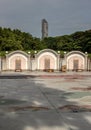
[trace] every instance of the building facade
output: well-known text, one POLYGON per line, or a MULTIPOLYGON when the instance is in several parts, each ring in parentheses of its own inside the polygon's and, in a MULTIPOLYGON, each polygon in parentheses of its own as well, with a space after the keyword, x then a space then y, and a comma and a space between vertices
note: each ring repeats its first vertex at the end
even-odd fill
POLYGON ((48 37, 48 22, 44 19, 42 19, 42 39, 46 37, 48 37))
POLYGON ((61 57, 60 52, 55 52, 54 50, 48 49, 44 49, 39 52, 34 54, 34 57, 31 57, 31 51, 30 53, 26 53, 22 51, 18 50, 10 53, 7 53, 5 57, 0 57, 0 71, 37 71, 35 70, 40 71, 63 71, 63 67, 65 67, 65 71, 84 71, 91 70, 91 61, 88 57, 88 55, 82 52, 78 51, 72 51, 68 53, 64 53, 64 57, 61 57))

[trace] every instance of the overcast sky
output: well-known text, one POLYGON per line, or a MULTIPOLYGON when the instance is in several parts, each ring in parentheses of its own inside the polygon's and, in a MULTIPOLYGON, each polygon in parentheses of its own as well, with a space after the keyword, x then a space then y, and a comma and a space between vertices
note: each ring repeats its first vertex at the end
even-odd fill
POLYGON ((74 33, 74 32, 78 31, 82 31, 86 30, 91 29, 91 0, 0 0, 0 26, 5 27, 9 27, 13 29, 19 28, 22 32, 23 31, 31 33, 33 36, 37 37, 41 37, 41 20, 45 18, 47 20, 49 27, 48 35, 51 36, 57 36, 74 33))

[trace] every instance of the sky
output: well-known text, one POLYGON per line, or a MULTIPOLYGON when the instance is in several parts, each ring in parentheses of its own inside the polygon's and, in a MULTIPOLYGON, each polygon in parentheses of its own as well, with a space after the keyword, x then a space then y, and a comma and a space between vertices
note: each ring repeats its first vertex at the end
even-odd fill
POLYGON ((48 35, 53 37, 55 36, 68 35, 78 31, 83 31, 91 29, 91 0, 0 0, 0 26, 3 27, 14 29, 19 29, 24 32, 28 32, 28 33, 32 34, 32 36, 41 38, 42 34, 41 33, 41 21, 42 19, 46 19, 48 23, 48 35))

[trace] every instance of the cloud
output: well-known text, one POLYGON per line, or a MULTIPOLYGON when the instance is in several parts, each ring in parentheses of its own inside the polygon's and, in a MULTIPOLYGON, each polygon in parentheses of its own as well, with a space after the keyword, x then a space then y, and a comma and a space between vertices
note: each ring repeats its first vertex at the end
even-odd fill
POLYGON ((49 25, 49 35, 54 35, 66 33, 76 31, 74 30, 81 29, 83 25, 84 26, 83 28, 90 28, 91 26, 90 22, 91 20, 90 14, 91 10, 91 0, 17 0, 19 1, 13 0, 0 0, 0 26, 2 26, 14 28, 18 28, 24 31, 29 32, 35 36, 41 37, 41 19, 45 18, 48 21, 49 25), (82 25, 81 28, 80 27, 80 25, 82 25))

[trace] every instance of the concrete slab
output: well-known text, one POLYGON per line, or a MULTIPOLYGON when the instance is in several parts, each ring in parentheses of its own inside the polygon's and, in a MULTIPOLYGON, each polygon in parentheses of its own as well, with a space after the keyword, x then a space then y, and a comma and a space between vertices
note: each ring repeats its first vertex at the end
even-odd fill
MULTIPOLYGON (((90 88, 91 81, 88 75, 87 76, 87 78, 81 79, 75 79, 75 81, 72 80, 66 81, 65 77, 60 78, 56 77, 55 78, 49 77, 51 78, 34 77, 36 78, 28 77, 28 79, 26 73, 23 78, 19 78, 13 77, 13 79, 8 78, 8 76, 5 78, 1 78, 0 81, 0 130, 91 130, 91 112, 77 112, 67 111, 62 111, 62 110, 58 108, 65 105, 80 105, 85 104, 89 106, 91 105, 91 102, 86 102, 86 100, 82 103, 80 99, 80 97, 75 98, 71 95, 78 93, 80 91, 72 89, 70 88, 75 87, 81 87, 85 88, 89 86, 90 88)), ((89 95, 91 91, 87 91, 89 97, 89 95)), ((81 89, 80 92, 84 92, 81 89)), ((85 98, 88 95, 84 95, 85 98)), ((84 73, 85 76, 87 73, 84 73)), ((17 75, 20 76, 20 75, 21 74, 17 75)), ((3 75, 4 77, 4 72, 3 75)))

